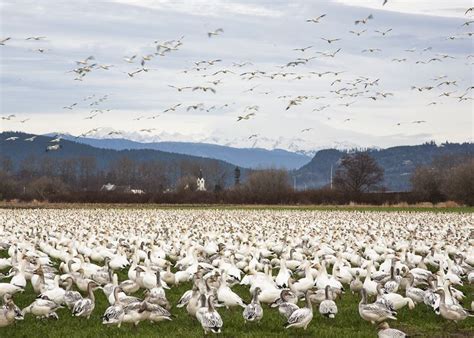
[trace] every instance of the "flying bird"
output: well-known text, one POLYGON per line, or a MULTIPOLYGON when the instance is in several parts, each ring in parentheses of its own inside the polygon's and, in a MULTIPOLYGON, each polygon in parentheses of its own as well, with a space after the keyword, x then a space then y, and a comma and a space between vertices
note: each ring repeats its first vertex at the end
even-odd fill
POLYGON ((242 120, 248 120, 252 117, 256 115, 256 114, 252 112, 242 116, 238 116, 237 121, 238 122, 242 120))
POLYGON ((36 138, 38 136, 32 136, 32 137, 24 139, 24 141, 33 142, 36 138))
POLYGON ((11 37, 8 37, 0 40, 0 45, 4 46, 7 41, 11 40, 11 37))
POLYGON ((42 40, 47 38, 44 36, 31 36, 33 37, 29 37, 24 40, 33 40, 37 41, 42 40))
POLYGON ((390 29, 388 29, 385 31, 374 30, 376 31, 374 32, 381 34, 382 36, 386 36, 385 35, 393 30, 391 27, 390 29))
POLYGON ((138 56, 136 55, 134 55, 130 57, 125 57, 122 59, 128 63, 133 63, 135 58, 138 56))
POLYGON ((213 31, 208 32, 207 34, 210 39, 212 36, 216 36, 220 34, 221 33, 222 33, 225 31, 221 28, 219 28, 213 31))
POLYGON ((330 39, 324 38, 320 38, 323 40, 329 43, 330 44, 334 42, 342 40, 340 38, 330 39))
POLYGON ((314 46, 306 46, 308 47, 298 48, 292 49, 295 51, 299 51, 304 52, 308 49, 312 48, 314 46))
POLYGON ((248 138, 249 140, 253 138, 255 138, 259 136, 258 134, 252 134, 254 135, 250 135, 248 138))
POLYGON ((356 31, 352 31, 354 30, 349 31, 349 32, 358 36, 360 36, 368 30, 366 29, 363 30, 358 32, 356 31))
POLYGON ((385 6, 388 2, 388 0, 383 0, 382 6, 385 6))
POLYGON ((474 11, 474 7, 472 7, 468 8, 465 12, 465 16, 466 15, 470 12, 474 11))
POLYGON ((69 106, 64 106, 63 109, 65 109, 72 110, 76 105, 77 107, 77 103, 74 103, 69 106))
POLYGON ((304 128, 306 129, 302 129, 301 132, 301 133, 308 132, 314 129, 312 128, 304 128))
POLYGON ((2 116, 1 119, 4 120, 10 120, 16 117, 16 116, 12 114, 7 116, 2 116))
POLYGON ((369 20, 373 19, 373 15, 371 13, 369 16, 364 19, 356 20, 355 23, 356 25, 361 24, 366 24, 368 21, 369 20))
POLYGON ((416 120, 411 123, 416 124, 426 123, 426 121, 424 120, 416 120))
POLYGON ((310 18, 306 20, 306 22, 317 23, 319 23, 322 18, 326 17, 326 14, 323 14, 319 16, 314 18, 310 18))
POLYGON ((19 137, 12 136, 14 137, 10 137, 6 139, 4 140, 6 141, 14 141, 18 139, 19 137))

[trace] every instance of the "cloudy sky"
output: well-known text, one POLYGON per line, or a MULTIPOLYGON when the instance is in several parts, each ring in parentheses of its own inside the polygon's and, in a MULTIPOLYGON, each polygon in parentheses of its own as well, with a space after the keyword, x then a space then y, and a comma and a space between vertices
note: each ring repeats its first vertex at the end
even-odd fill
POLYGON ((474 19, 474 11, 465 15, 472 2, 468 0, 390 0, 383 8, 380 0, 286 1, 273 0, 243 1, 208 0, 184 1, 157 0, 73 1, 1 1, 0 5, 1 25, 0 40, 10 37, 0 48, 1 70, 1 116, 16 115, 12 118, 0 120, 1 131, 18 130, 35 133, 62 132, 78 135, 96 128, 101 128, 88 136, 105 136, 114 130, 127 137, 144 141, 161 140, 202 141, 228 145, 311 150, 324 147, 372 146, 383 147, 402 144, 417 144, 427 141, 472 141, 474 132, 472 91, 466 90, 472 85, 474 56, 472 35, 474 24, 462 25, 474 19), (157 45, 183 36, 181 46, 162 55, 154 55, 157 45), (77 74, 71 71, 85 65, 75 63, 93 55, 88 64, 95 64, 81 81, 75 80, 77 74), (211 86, 217 93, 186 89, 180 92, 168 86, 211 86), (248 114, 245 107, 258 105, 256 115, 239 122, 236 117, 248 114), (201 70, 192 69, 199 60, 223 60, 212 65, 201 64, 201 70), (140 60, 146 55, 154 56, 145 62, 145 69, 131 77, 127 74, 141 69, 140 60), (281 68, 299 58, 313 58, 303 64, 281 68), (300 96, 309 96, 286 110, 290 101, 300 96), (240 74, 257 70, 265 73, 254 77, 240 74), (207 32, 222 28, 224 32, 209 38, 207 32), (318 24, 305 20, 327 14, 318 24), (356 26, 354 21, 367 18, 371 13, 374 18, 356 26), (200 104, 203 109, 187 111, 186 106, 200 104), (183 104, 174 111, 163 112, 168 108, 179 103, 183 104), (279 72, 294 73, 286 76, 268 77, 279 72), (33 36, 46 36, 38 41, 25 39, 33 36), (330 44, 320 38, 341 39, 330 44), (211 75, 221 70, 229 70, 233 73, 211 75), (333 53, 341 48, 334 58, 322 53, 333 53), (411 86, 434 88, 420 91, 411 86), (241 68, 233 64, 251 62, 241 68), (133 64, 123 58, 134 56, 133 64), (107 71, 99 65, 113 65, 107 71), (343 73, 317 75, 329 71, 343 73), (303 52, 295 49, 312 46, 303 52), (62 108, 76 103, 73 109, 62 108), (210 82, 221 80, 216 86, 210 82))

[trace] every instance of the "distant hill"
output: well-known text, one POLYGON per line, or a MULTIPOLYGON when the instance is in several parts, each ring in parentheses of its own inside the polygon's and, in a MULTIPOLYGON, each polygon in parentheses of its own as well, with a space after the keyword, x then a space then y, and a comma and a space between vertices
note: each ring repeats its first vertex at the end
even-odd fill
MULTIPOLYGON (((202 167, 204 176, 206 179, 210 176, 225 176, 226 185, 233 185, 235 165, 220 160, 174 153, 156 150, 144 149, 121 150, 105 149, 98 148, 85 144, 64 139, 60 141, 62 148, 57 151, 46 152, 46 147, 51 144, 52 137, 46 136, 37 136, 34 141, 30 142, 24 140, 35 135, 17 132, 4 132, 0 134, 0 157, 8 157, 12 162, 13 170, 18 170, 21 163, 28 158, 40 162, 45 159, 59 160, 66 159, 78 159, 82 157, 91 157, 96 159, 97 170, 106 170, 113 162, 125 157, 136 162, 156 161, 174 170, 167 170, 163 174, 168 176, 169 180, 174 183, 182 175, 184 166, 187 168, 195 168, 197 172, 202 167), (10 141, 5 140, 11 137, 18 137, 18 139, 10 141), (210 168, 207 172, 205 168, 210 168)), ((245 177, 247 171, 245 168, 241 168, 242 177, 245 177)))
MULTIPOLYGON (((385 170, 385 179, 384 184, 387 189, 391 191, 406 191, 410 190, 410 177, 416 167, 430 164, 436 156, 455 155, 474 156, 474 143, 468 143, 461 144, 453 143, 448 143, 438 146, 432 143, 428 144, 409 146, 400 146, 378 150, 369 150, 369 152, 385 170)), ((292 172, 292 175, 295 179, 298 188, 311 188, 324 186, 330 184, 331 166, 333 166, 333 173, 336 169, 339 161, 345 152, 335 149, 319 150, 310 162, 299 169, 292 172)))
POLYGON ((260 148, 238 148, 207 143, 181 142, 157 142, 143 143, 121 138, 113 139, 77 138, 70 136, 64 136, 66 139, 104 149, 124 150, 141 149, 149 149, 201 157, 216 159, 231 163, 244 168, 267 168, 271 167, 289 169, 287 170, 296 169, 308 163, 312 158, 308 156, 280 149, 268 150, 260 148))

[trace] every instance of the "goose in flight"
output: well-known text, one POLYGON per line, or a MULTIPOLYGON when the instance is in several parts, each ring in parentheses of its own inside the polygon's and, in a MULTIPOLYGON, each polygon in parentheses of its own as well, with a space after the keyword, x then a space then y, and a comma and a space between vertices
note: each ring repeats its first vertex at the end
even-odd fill
POLYGON ((59 143, 62 139, 63 138, 59 135, 56 135, 56 136, 48 142, 53 143, 59 143))
POLYGON ((236 74, 233 71, 225 69, 221 69, 223 70, 216 71, 216 72, 212 74, 214 76, 221 73, 224 74, 230 73, 231 74, 236 74))
POLYGON ((197 86, 192 88, 192 91, 195 91, 200 90, 204 92, 210 91, 215 94, 216 92, 216 90, 215 89, 211 87, 197 86))
POLYGON ((108 136, 116 135, 120 135, 123 133, 119 131, 109 131, 111 132, 107 133, 108 136))
POLYGON ((302 129, 301 132, 302 133, 308 132, 314 129, 312 128, 304 128, 306 129, 302 129))
POLYGON ((131 72, 127 72, 127 75, 130 77, 135 77, 133 76, 143 71, 145 71, 144 67, 143 69, 139 69, 131 72))
POLYGON ((17 122, 24 123, 30 120, 30 118, 28 118, 24 119, 17 122))
POLYGON ((340 38, 330 39, 324 38, 320 38, 323 40, 329 43, 330 44, 334 42, 342 40, 340 38))
POLYGON ((332 53, 326 52, 316 52, 322 55, 328 57, 332 57, 333 59, 336 55, 337 54, 341 51, 341 48, 339 48, 339 49, 332 53))
POLYGON ((86 58, 86 59, 78 61, 75 61, 77 65, 88 65, 88 61, 96 59, 93 57, 95 56, 90 56, 86 58))
POLYGON ((306 62, 302 60, 296 60, 298 61, 293 61, 289 62, 284 66, 286 67, 295 67, 302 64, 305 64, 306 62))
POLYGON ((171 85, 169 85, 167 86, 175 89, 179 92, 181 92, 186 89, 191 89, 192 87, 187 86, 183 87, 179 87, 171 85))
POLYGON ((7 41, 11 40, 11 37, 7 37, 0 40, 0 45, 4 46, 7 41))
POLYGON ((306 22, 315 23, 319 23, 322 18, 326 17, 326 14, 323 14, 319 16, 314 18, 310 18, 306 20, 306 22))
POLYGON ((474 11, 474 7, 472 7, 468 8, 465 12, 465 16, 466 15, 471 12, 474 11))
POLYGON ((51 49, 38 48, 33 50, 34 51, 36 51, 40 53, 43 53, 50 50, 51 49))
POLYGON ((203 103, 200 103, 196 104, 187 106, 186 111, 190 111, 191 109, 194 110, 203 110, 204 106, 204 104, 203 103))
POLYGON ((177 104, 175 104, 175 105, 168 108, 163 111, 165 113, 171 111, 177 111, 175 110, 183 104, 179 103, 177 104))
POLYGON ((428 121, 422 120, 416 120, 411 123, 416 124, 426 123, 428 121))
POLYGON ((145 118, 146 118, 146 117, 142 115, 142 116, 137 117, 132 120, 136 121, 139 121, 145 118))
POLYGON ((373 15, 371 13, 369 16, 364 19, 356 20, 355 23, 356 25, 361 24, 367 24, 368 20, 369 20, 373 19, 373 15))
POLYGON ((358 32, 356 31, 352 31, 354 30, 349 31, 349 32, 358 36, 360 36, 368 30, 366 29, 363 30, 358 32))
POLYGON ((221 28, 219 28, 213 31, 208 32, 207 34, 210 39, 212 36, 216 36, 220 34, 221 33, 222 33, 225 31, 221 28))
POLYGON ((222 62, 222 60, 220 59, 215 59, 213 60, 201 60, 203 61, 194 62, 196 66, 198 66, 202 64, 207 64, 211 66, 218 62, 222 62))
POLYGON ((382 49, 374 48, 368 48, 370 49, 366 49, 362 50, 363 53, 368 52, 372 53, 376 52, 380 52, 381 50, 382 49))
POLYGON ((135 58, 138 56, 136 55, 134 55, 130 57, 125 57, 122 59, 128 63, 133 63, 135 58))
POLYGON ((158 114, 156 115, 154 115, 147 118, 147 119, 151 120, 152 118, 153 120, 159 117, 161 115, 158 114))
POLYGON ((402 62, 406 62, 407 60, 406 58, 398 59, 399 58, 395 58, 391 60, 393 61, 391 62, 397 62, 401 63, 402 62))
POLYGON ((253 138, 256 138, 260 135, 256 134, 253 134, 248 137, 249 140, 253 138))
POLYGON ((44 36, 31 36, 33 37, 29 37, 24 40, 33 40, 37 41, 42 40, 47 38, 44 36))
POLYGON ((18 137, 12 136, 14 137, 10 137, 6 139, 4 140, 6 141, 14 141, 20 138, 18 137))
POLYGON ((256 88, 260 86, 261 85, 256 85, 242 92, 244 93, 249 92, 253 92, 256 88))
POLYGON ((77 107, 77 103, 74 103, 68 106, 64 106, 63 109, 65 109, 72 110, 76 105, 77 107))
POLYGON ((243 67, 247 65, 252 65, 252 63, 250 62, 244 62, 242 63, 233 63, 232 65, 236 67, 240 67, 239 68, 243 67))
POLYGON ((90 115, 84 118, 84 120, 89 120, 87 119, 91 120, 95 117, 99 115, 99 113, 95 113, 95 114, 90 115))
POLYGON ((388 2, 388 0, 383 0, 382 6, 385 6, 388 2))
POLYGON ((144 128, 146 129, 141 129, 140 132, 145 132, 150 133, 155 130, 158 130, 155 128, 144 128))
POLYGON ((381 34, 383 36, 387 36, 385 35, 393 30, 391 27, 390 29, 388 29, 385 31, 384 31, 375 30, 375 32, 381 34))
POLYGON ((313 47, 314 46, 306 46, 308 47, 298 48, 292 49, 295 51, 299 51, 304 52, 309 49, 313 47))
POLYGON ((346 103, 338 104, 342 106, 348 107, 353 104, 357 102, 355 101, 346 103))
POLYGON ((38 137, 36 136, 32 136, 32 137, 24 139, 24 141, 32 142, 38 137))
POLYGON ((100 70, 101 69, 108 70, 112 67, 114 67, 114 65, 99 65, 100 70))
POLYGON ((313 111, 321 111, 325 109, 330 107, 330 105, 324 105, 320 107, 318 107, 313 109, 313 111))
POLYGON ((242 120, 248 120, 252 117, 256 115, 254 112, 252 112, 242 116, 238 116, 237 121, 238 122, 242 120))
POLYGON ((467 21, 462 24, 461 27, 466 26, 467 28, 470 24, 474 23, 474 20, 469 20, 471 21, 467 21))
POLYGON ((16 115, 11 114, 7 116, 2 116, 1 119, 4 120, 10 120, 16 117, 16 115))

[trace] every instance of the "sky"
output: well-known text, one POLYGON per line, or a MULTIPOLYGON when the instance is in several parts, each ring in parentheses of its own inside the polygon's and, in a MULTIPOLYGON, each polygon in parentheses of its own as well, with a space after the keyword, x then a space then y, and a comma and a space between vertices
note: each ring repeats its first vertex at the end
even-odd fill
POLYGON ((11 37, 0 46, 0 131, 14 130, 40 134, 54 132, 95 137, 124 137, 141 141, 186 141, 205 142, 242 147, 280 148, 308 152, 327 147, 382 147, 422 143, 428 141, 472 142, 474 132, 472 91, 474 55, 472 39, 474 12, 464 13, 472 4, 470 0, 434 1, 389 0, 385 7, 380 0, 287 1, 271 0, 247 1, 203 0, 187 1, 145 0, 86 1, 2 1, 0 5, 0 40, 11 37), (182 37, 181 44, 175 49, 158 56, 156 46, 182 37), (95 64, 80 82, 73 70, 85 66, 75 62, 90 57, 86 65, 95 64), (187 89, 179 91, 169 86, 212 87, 216 92, 187 89), (198 70, 192 69, 199 60, 221 60, 198 70), (294 67, 285 65, 299 58, 313 58, 294 67), (148 55, 153 55, 144 65, 147 71, 133 72, 141 69, 140 60, 148 55), (259 70, 266 73, 255 76, 240 74, 259 70), (253 112, 254 116, 237 122, 238 117, 253 112), (306 21, 325 14, 318 24, 306 21), (356 25, 354 21, 366 18, 372 13, 373 18, 356 25), (295 73, 286 76, 268 77, 279 72, 295 73), (224 31, 210 37, 206 34, 219 28, 224 31), (164 111, 175 104, 182 104, 175 111, 164 111), (229 70, 233 73, 211 75, 221 70, 229 70), (203 109, 185 109, 200 103, 203 109), (47 37, 39 40, 25 39, 33 36, 47 37), (130 63, 123 59, 134 55, 135 59, 130 63), (233 63, 252 63, 238 68, 233 63), (329 43, 321 38, 341 40, 329 43), (297 104, 286 109, 294 98, 297 104), (258 106, 258 111, 247 110, 252 106, 258 106), (112 65, 107 71, 99 65, 112 65), (323 56, 338 51, 334 57, 323 56), (317 75, 329 71, 337 74, 317 75), (294 49, 312 46, 304 51, 294 49), (300 101, 297 96, 309 96, 300 101))

